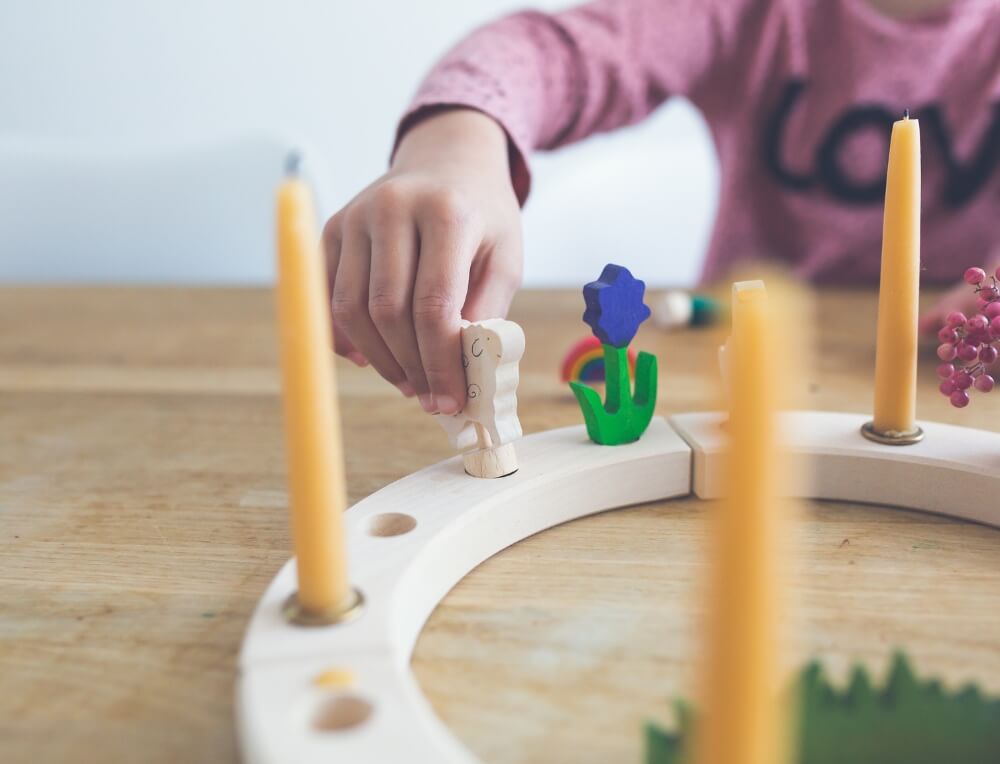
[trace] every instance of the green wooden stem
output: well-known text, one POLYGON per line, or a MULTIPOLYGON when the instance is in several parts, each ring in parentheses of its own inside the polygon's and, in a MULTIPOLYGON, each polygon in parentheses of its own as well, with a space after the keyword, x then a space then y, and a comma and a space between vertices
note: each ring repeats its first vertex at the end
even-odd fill
POLYGON ((638 355, 636 367, 634 396, 629 374, 628 347, 619 348, 603 343, 606 385, 606 401, 602 402, 598 393, 587 385, 576 382, 569 383, 583 412, 589 437, 596 442, 605 445, 616 445, 635 441, 642 435, 651 420, 655 408, 657 385, 657 366, 655 356, 642 352, 638 355))

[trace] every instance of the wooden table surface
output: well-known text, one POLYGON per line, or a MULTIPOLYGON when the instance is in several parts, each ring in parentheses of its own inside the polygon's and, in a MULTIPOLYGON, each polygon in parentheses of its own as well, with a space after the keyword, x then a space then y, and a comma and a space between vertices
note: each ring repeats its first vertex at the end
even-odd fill
MULTIPOLYGON (((266 290, 3 288, 0 302, 0 759, 18 762, 64 761, 221 762, 237 759, 232 703, 237 653, 251 610, 289 552, 272 300, 266 290)), ((690 691, 698 646, 705 503, 677 500, 594 516, 535 536, 490 559, 461 582, 431 616, 412 662, 424 689, 444 720, 488 762, 639 762, 642 721, 666 716, 672 696, 690 691)), ((797 655, 821 654, 838 676, 854 657, 881 668, 894 645, 905 645, 920 667, 956 683, 974 678, 1000 692, 1000 531, 916 513, 834 503, 814 503, 799 534, 806 569, 796 586, 797 655)), ((443 431, 372 373, 339 365, 350 497, 358 499, 397 478, 449 455, 443 431)), ((819 362, 808 374, 810 407, 863 412, 870 407, 875 298, 872 292, 828 291, 817 296, 819 362)), ((520 393, 522 422, 527 433, 577 422, 581 415, 556 375, 561 352, 585 332, 578 293, 524 293, 512 312, 528 335, 520 393)), ((662 333, 645 326, 638 343, 661 358, 660 413, 706 408, 714 398, 714 337, 704 332, 662 333)), ((978 397, 966 411, 956 412, 936 393, 930 352, 920 374, 920 417, 996 429, 1000 424, 1000 393, 978 397)))

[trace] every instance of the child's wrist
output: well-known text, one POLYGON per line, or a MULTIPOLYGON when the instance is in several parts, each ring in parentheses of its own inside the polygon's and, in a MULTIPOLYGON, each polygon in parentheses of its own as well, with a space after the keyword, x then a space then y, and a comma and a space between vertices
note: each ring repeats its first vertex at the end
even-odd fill
POLYGON ((411 168, 453 163, 472 164, 481 168, 486 165, 507 173, 508 167, 506 134, 498 122, 481 111, 465 107, 454 107, 435 112, 422 119, 410 127, 401 138, 392 162, 392 169, 397 171, 411 168))

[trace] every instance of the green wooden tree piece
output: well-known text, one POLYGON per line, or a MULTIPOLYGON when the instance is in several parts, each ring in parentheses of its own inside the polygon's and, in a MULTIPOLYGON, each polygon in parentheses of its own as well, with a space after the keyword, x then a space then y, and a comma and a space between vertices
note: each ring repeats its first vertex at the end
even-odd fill
MULTIPOLYGON (((817 662, 809 664, 801 672, 797 684, 799 702, 796 764, 995 764, 1000 761, 1000 698, 987 698, 973 685, 951 693, 935 680, 918 680, 903 653, 896 654, 884 689, 874 688, 865 669, 857 666, 846 689, 840 691, 831 685, 817 662)), ((696 721, 688 710, 680 715, 676 731, 670 733, 650 724, 646 732, 646 764, 691 764, 689 746, 696 721)))
POLYGON ((690 760, 690 755, 684 746, 690 747, 692 736, 693 715, 689 706, 684 701, 676 701, 675 708, 677 723, 677 731, 668 731, 656 724, 648 723, 645 728, 646 744, 646 764, 681 764, 690 760))
POLYGON ((641 351, 637 358, 635 370, 635 393, 633 397, 629 371, 628 348, 602 343, 605 365, 606 387, 606 402, 602 402, 597 391, 583 383, 569 382, 583 413, 589 437, 597 443, 604 445, 617 445, 637 441, 650 423, 655 408, 657 389, 657 365, 655 356, 641 351))

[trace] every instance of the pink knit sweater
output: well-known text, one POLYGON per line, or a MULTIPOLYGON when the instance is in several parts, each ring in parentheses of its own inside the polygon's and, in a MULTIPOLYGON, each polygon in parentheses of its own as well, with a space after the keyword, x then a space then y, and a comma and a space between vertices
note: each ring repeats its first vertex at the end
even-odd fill
POLYGON ((476 30, 446 55, 425 80, 400 126, 400 134, 430 109, 451 105, 474 107, 495 118, 506 129, 511 145, 512 181, 523 203, 531 186, 527 159, 534 149, 551 149, 640 120, 674 94, 688 97, 706 116, 721 162, 721 199, 704 275, 717 278, 738 259, 764 257, 785 261, 804 277, 829 281, 877 281, 889 125, 907 109, 921 121, 923 161, 924 280, 958 280, 964 269, 1000 253, 1000 0, 955 0, 943 13, 910 22, 884 18, 863 0, 596 0, 560 13, 521 12, 476 30))

